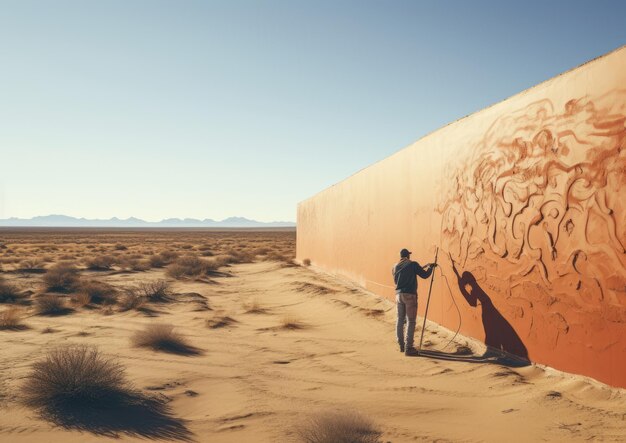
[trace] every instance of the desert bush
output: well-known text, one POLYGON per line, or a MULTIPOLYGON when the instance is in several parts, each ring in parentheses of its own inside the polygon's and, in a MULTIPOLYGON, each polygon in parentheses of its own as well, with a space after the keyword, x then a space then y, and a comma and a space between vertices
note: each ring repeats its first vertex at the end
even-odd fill
POLYGON ((281 317, 280 322, 280 327, 284 329, 289 329, 293 330, 300 329, 304 329, 305 325, 300 318, 293 314, 286 314, 281 317))
POLYGON ((138 287, 140 293, 147 301, 154 302, 163 302, 171 300, 171 287, 170 283, 165 280, 157 280, 155 281, 145 282, 140 284, 138 287))
POLYGON ((229 249, 225 255, 230 257, 230 263, 249 263, 253 262, 255 258, 253 254, 247 251, 241 251, 233 249, 229 249))
POLYGON ((125 269, 135 271, 145 271, 151 268, 150 261, 146 260, 141 260, 134 258, 126 257, 122 260, 120 260, 120 265, 125 269))
POLYGON ((20 264, 20 270, 26 272, 41 271, 43 267, 43 262, 39 260, 23 260, 20 264))
POLYGON ((225 255, 221 255, 216 257, 215 257, 210 260, 212 270, 216 270, 222 267, 227 266, 232 263, 232 257, 230 256, 225 255))
POLYGON ((124 295, 120 298, 119 302, 119 306, 122 311, 126 311, 134 309, 138 309, 144 305, 146 301, 146 297, 144 297, 136 288, 131 288, 126 291, 124 295))
POLYGON ((160 254, 154 254, 156 255, 151 255, 148 260, 150 264, 151 267, 156 268, 160 268, 164 266, 165 266, 166 262, 160 254))
POLYGON ((78 269, 71 263, 66 263, 62 262, 55 265, 50 268, 43 277, 44 283, 49 290, 56 291, 69 291, 75 288, 79 281, 78 269))
POLYGON ((114 287, 106 283, 94 280, 82 281, 78 287, 78 292, 84 294, 88 295, 91 303, 107 305, 115 304, 117 297, 117 292, 114 287))
POLYGON ((110 270, 111 268, 117 261, 116 257, 109 255, 100 255, 102 256, 93 257, 87 260, 86 265, 87 269, 97 271, 106 270, 110 270))
POLYGON ((168 276, 179 279, 186 277, 197 277, 207 272, 212 266, 210 263, 195 256, 184 256, 175 260, 172 264, 168 266, 167 273, 168 276))
POLYGON ((115 246, 114 244, 114 249, 120 251, 127 250, 128 248, 128 247, 122 244, 116 244, 115 246))
POLYGON ((253 254, 257 256, 263 256, 267 255, 270 251, 270 249, 266 247, 260 247, 262 248, 257 248, 252 251, 252 255, 253 254))
POLYGON ((0 330, 16 330, 21 329, 24 327, 21 322, 23 314, 22 310, 16 307, 11 307, 0 312, 0 330))
POLYGON ((176 252, 174 251, 163 251, 159 254, 166 264, 168 264, 172 262, 177 259, 180 255, 176 252))
POLYGON ((65 301, 61 296, 54 294, 46 294, 36 299, 35 304, 35 309, 38 315, 58 315, 63 314, 68 312, 68 308, 66 306, 65 301))
POLYGON ((78 345, 72 345, 51 350, 44 359, 33 364, 31 373, 27 375, 25 383, 22 388, 26 404, 32 407, 44 409, 62 406, 102 406, 119 395, 128 391, 129 385, 125 378, 124 369, 119 363, 102 355, 97 348, 78 345))
POLYGON ((311 260, 307 258, 304 258, 302 264, 305 266, 310 266, 311 264, 311 260))
POLYGON ((173 325, 161 324, 155 324, 147 326, 144 330, 136 332, 132 339, 132 343, 136 346, 149 348, 155 350, 185 355, 198 354, 199 350, 188 343, 184 337, 175 331, 173 325))
POLYGON ((271 261, 286 262, 290 260, 288 257, 281 253, 275 251, 271 251, 265 256, 265 260, 267 261, 271 261))
POLYGON ((262 307, 260 303, 257 299, 253 299, 253 300, 249 302, 244 304, 245 311, 246 313, 257 314, 262 314, 267 313, 267 309, 262 307))
POLYGON ((72 295, 72 296, 71 300, 74 305, 78 307, 83 307, 87 305, 91 302, 91 296, 87 293, 79 293, 72 295))
POLYGON ((151 267, 150 261, 148 260, 133 260, 130 264, 130 268, 134 271, 139 271, 141 272, 149 270, 151 267))
POLYGON ((379 443, 382 433, 371 420, 356 412, 352 411, 337 411, 320 413, 310 417, 307 421, 296 428, 296 433, 302 443, 379 443))
POLYGON ((0 276, 0 303, 15 303, 23 300, 27 298, 28 296, 21 292, 18 286, 7 282, 0 276))

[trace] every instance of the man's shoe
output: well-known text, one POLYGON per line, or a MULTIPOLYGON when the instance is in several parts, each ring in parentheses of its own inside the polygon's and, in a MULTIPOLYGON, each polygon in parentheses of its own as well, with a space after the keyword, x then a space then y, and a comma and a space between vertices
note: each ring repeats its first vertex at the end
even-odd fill
POLYGON ((412 347, 408 347, 405 351, 405 356, 418 356, 419 354, 418 350, 411 346, 412 347))
POLYGON ((399 343, 400 352, 405 352, 405 345, 403 343, 399 343))

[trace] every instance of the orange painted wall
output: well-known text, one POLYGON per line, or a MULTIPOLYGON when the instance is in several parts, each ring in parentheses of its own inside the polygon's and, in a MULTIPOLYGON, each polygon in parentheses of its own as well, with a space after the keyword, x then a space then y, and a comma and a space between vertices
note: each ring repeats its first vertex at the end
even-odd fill
MULTIPOLYGON (((481 340, 489 345, 565 371, 587 375, 612 385, 626 388, 626 189, 626 46, 611 53, 438 130, 406 148, 298 204, 297 259, 309 258, 313 265, 352 280, 369 290, 393 300, 391 268, 403 246, 413 250, 413 259, 423 264, 433 260, 436 245, 440 247, 441 272, 436 272, 428 318, 454 330, 481 340)), ((421 280, 419 311, 422 316, 429 283, 421 280)))

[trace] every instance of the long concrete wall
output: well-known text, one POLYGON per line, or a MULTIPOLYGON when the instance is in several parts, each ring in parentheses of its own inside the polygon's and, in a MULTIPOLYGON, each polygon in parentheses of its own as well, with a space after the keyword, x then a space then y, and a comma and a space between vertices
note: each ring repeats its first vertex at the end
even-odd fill
MULTIPOLYGON (((394 300, 391 267, 403 246, 413 250, 413 259, 421 263, 433 261, 436 246, 440 247, 439 258, 441 273, 436 272, 428 318, 454 330, 481 340, 489 345, 565 371, 587 375, 614 386, 626 386, 626 189, 626 46, 513 97, 442 128, 406 148, 310 198, 298 205, 297 259, 310 259, 313 265, 352 280, 371 291, 394 300)), ((423 315, 428 284, 421 281, 419 311, 423 315)))

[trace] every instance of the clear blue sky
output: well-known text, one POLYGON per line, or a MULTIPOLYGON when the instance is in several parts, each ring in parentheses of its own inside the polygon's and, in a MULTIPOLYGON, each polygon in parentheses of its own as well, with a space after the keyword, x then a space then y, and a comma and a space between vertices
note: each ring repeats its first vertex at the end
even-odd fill
POLYGON ((137 216, 151 221, 168 217, 221 218, 236 215, 263 220, 296 220, 296 203, 400 149, 433 130, 618 47, 626 43, 626 2, 622 1, 265 1, 63 1, 0 0, 0 218, 55 214, 100 218, 137 216))

